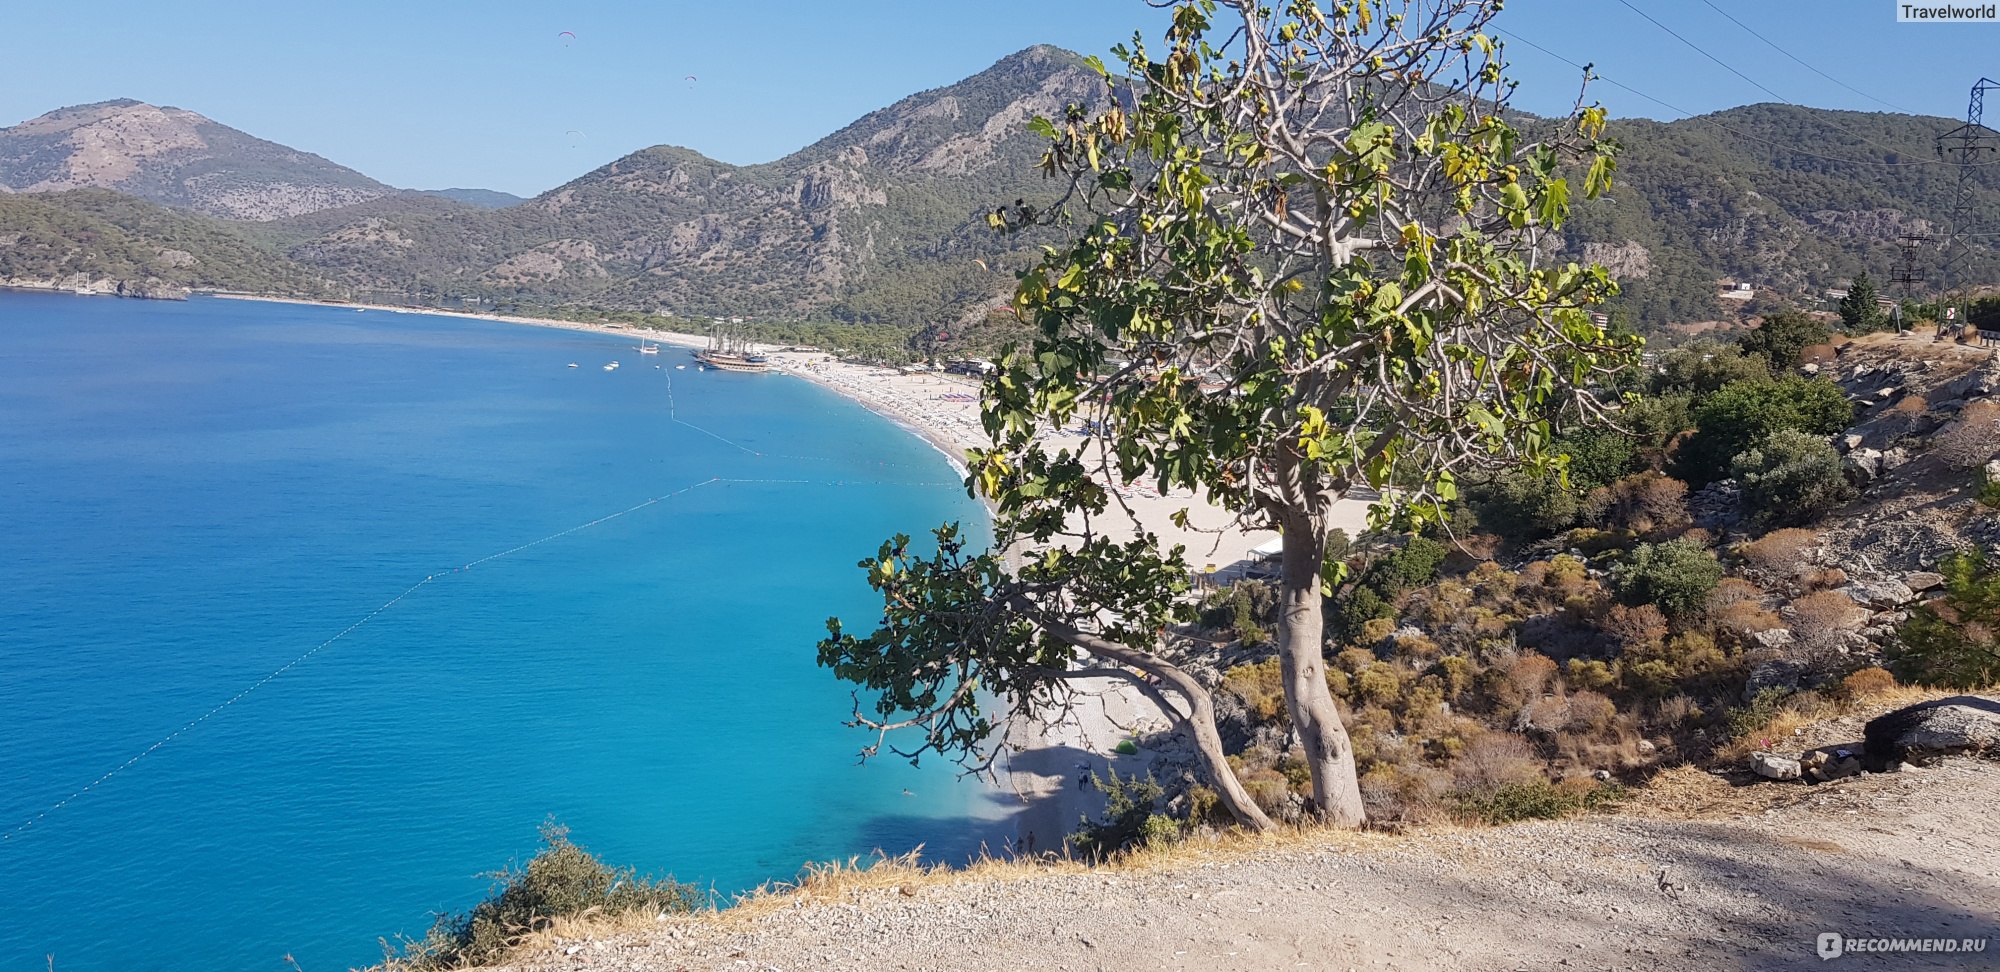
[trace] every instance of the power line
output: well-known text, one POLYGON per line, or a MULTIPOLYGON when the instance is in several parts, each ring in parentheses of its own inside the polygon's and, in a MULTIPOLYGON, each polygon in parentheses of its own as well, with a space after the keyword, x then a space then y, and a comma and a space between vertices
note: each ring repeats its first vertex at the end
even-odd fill
MULTIPOLYGON (((1590 77, 1614 86, 1667 109, 1684 118, 1693 118, 1697 113, 1617 80, 1597 73, 1591 66, 1580 63, 1555 52, 1516 32, 1498 27, 1489 27, 1492 31, 1522 43, 1554 59, 1581 70, 1590 72, 1590 77)), ((1839 164, 1891 168, 1944 164, 1937 160, 1889 161, 1865 160, 1828 156, 1737 129, 1715 119, 1704 119, 1705 124, 1711 124, 1741 138, 1766 144, 1802 156, 1839 164)), ((1980 166, 2000 163, 2000 162, 1972 163, 1980 166)), ((1890 149, 1900 154, 1902 150, 1890 149)))
MULTIPOLYGON (((1795 107, 1801 107, 1770 88, 1762 84, 1655 18, 1628 0, 1617 0, 1625 7, 1684 44, 1781 103, 1795 107)), ((1899 150, 1875 142, 1867 137, 1829 120, 1824 124, 1877 148, 1894 153, 1899 150)), ((1937 160, 1923 160, 1912 164, 1944 164, 1937 160)))
POLYGON ((1710 0, 1701 0, 1704 4, 1737 26, 1800 65, 1841 87, 1849 91, 1896 111, 1914 115, 1919 113, 1864 92, 1831 75, 1793 54, 1788 50, 1736 18, 1710 0))

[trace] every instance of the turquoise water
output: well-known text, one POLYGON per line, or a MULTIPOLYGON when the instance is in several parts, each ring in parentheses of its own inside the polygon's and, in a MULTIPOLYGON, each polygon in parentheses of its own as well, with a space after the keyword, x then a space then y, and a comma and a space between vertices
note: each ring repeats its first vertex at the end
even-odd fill
POLYGON ((335 970, 379 958, 377 936, 422 933, 434 911, 463 908, 489 889, 483 874, 533 851, 538 824, 553 815, 606 859, 732 891, 795 874, 801 862, 925 844, 940 859, 964 855, 995 830, 991 794, 940 764, 917 769, 893 758, 856 765, 861 732, 843 727, 850 696, 812 657, 828 614, 869 620, 872 600, 855 562, 891 533, 981 517, 935 449, 823 389, 792 377, 676 371, 685 351, 642 357, 616 337, 425 316, 209 299, 175 303, 0 292, 0 833, 0 882, 9 915, 0 925, 0 969, 176 969, 335 970), (407 596, 261 685, 261 680, 407 591, 407 596), (627 509, 631 511, 458 572, 453 569, 627 509))

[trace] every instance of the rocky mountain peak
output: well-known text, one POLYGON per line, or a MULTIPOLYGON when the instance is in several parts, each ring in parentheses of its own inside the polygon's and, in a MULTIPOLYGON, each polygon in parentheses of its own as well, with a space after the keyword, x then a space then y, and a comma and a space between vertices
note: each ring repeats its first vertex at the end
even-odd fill
POLYGON ((269 220, 362 202, 393 192, 389 187, 314 155, 255 138, 191 111, 126 98, 58 109, 0 131, 0 190, 25 193, 58 192, 89 188, 111 189, 152 201, 232 219, 269 220))

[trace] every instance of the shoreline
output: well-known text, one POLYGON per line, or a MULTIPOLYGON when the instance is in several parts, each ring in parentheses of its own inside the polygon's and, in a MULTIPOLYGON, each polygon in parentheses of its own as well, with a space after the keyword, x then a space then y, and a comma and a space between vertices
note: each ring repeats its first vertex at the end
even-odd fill
MULTIPOLYGON (((1003 720, 990 793, 1012 810, 1013 851, 1020 854, 1065 853, 1064 839, 1083 818, 1100 815, 1105 796, 1080 778, 1115 767, 1121 776, 1146 772, 1163 753, 1141 748, 1136 754, 1117 754, 1118 744, 1171 726, 1165 714, 1121 678, 1078 680, 1072 709, 1043 719, 1013 717, 1003 720)), ((962 480, 966 475, 965 451, 987 443, 978 415, 979 381, 937 372, 905 373, 897 369, 846 362, 827 352, 770 352, 774 372, 818 384, 912 434, 942 453, 962 480)), ((1189 562, 1219 578, 1250 557, 1249 549, 1277 536, 1276 532, 1240 530, 1231 515, 1187 494, 1162 494, 1149 486, 1106 483, 1132 515, 1105 517, 1097 526, 1116 539, 1129 539, 1142 530, 1157 534, 1165 544, 1183 544, 1189 562), (1182 529, 1172 521, 1185 508, 1192 529, 1182 529)), ((211 297, 444 317, 652 339, 663 344, 699 349, 708 343, 704 336, 648 328, 486 313, 212 292, 211 297)), ((1356 502, 1341 523, 1353 534, 1365 520, 1367 504, 1356 502)), ((1071 449, 1092 450, 1096 445, 1080 432, 1055 432, 1071 449)), ((992 506, 982 498, 981 506, 991 518, 992 506)))

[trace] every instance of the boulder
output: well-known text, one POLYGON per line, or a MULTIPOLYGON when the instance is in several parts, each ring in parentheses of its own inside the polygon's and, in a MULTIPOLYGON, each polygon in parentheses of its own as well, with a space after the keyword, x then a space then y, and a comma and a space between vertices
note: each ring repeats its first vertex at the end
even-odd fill
POLYGON ((1843 470, 1849 482, 1856 487, 1864 487, 1871 483, 1881 475, 1883 454, 1877 450, 1865 448, 1856 448, 1846 454, 1843 461, 1843 470))
POLYGON ((1837 589, 1861 606, 1881 610, 1892 609, 1915 600, 1915 592, 1903 582, 1891 579, 1857 580, 1837 589))
POLYGON ((1804 778, 1814 782, 1825 782, 1858 775, 1863 771, 1861 761, 1855 753, 1845 749, 1838 749, 1833 751, 1817 750, 1808 754, 1800 761, 1804 778))
POLYGON ((1790 691, 1800 689, 1806 674, 1805 668, 1801 664, 1781 659, 1763 662, 1753 666, 1747 677, 1744 693, 1746 701, 1752 700, 1763 691, 1773 688, 1790 691))
POLYGON ((1816 376, 1820 373, 1821 369, 1820 365, 1813 363, 1807 363, 1801 366, 1801 371, 1804 375, 1811 376, 1816 376))
POLYGON ((1921 762, 1936 755, 1964 752, 1987 752, 2000 750, 2000 699, 1981 696, 1964 695, 1945 698, 1892 711, 1869 721, 1864 730, 1864 766, 1878 772, 1900 762, 1921 762))
POLYGON ((1866 439, 1861 433, 1847 433, 1839 438, 1836 442, 1836 446, 1843 452, 1848 452, 1860 448, 1866 439))
POLYGON ((1921 571, 1905 575, 1904 582, 1913 591, 1920 592, 1932 590, 1943 586, 1945 579, 1941 573, 1921 571))
POLYGON ((1801 779, 1803 770, 1799 760, 1766 752, 1757 752, 1750 757, 1750 767, 1755 774, 1768 779, 1784 781, 1801 779))
POLYGON ((1896 447, 1882 452, 1880 458, 1880 468, 1885 473, 1907 464, 1910 460, 1910 456, 1907 450, 1901 447, 1896 447))
POLYGON ((1782 648, 1790 645, 1794 640, 1793 632, 1786 628, 1775 628, 1762 631, 1754 632, 1751 636, 1751 640, 1761 648, 1774 649, 1782 648))

